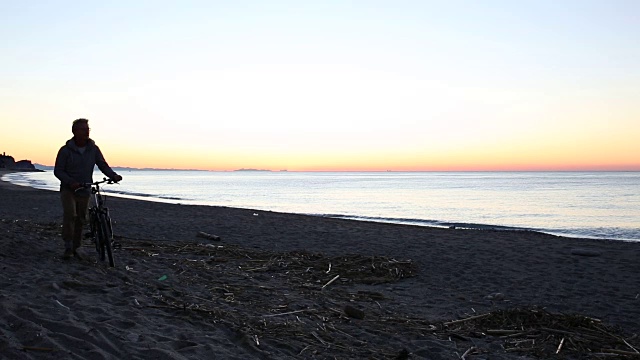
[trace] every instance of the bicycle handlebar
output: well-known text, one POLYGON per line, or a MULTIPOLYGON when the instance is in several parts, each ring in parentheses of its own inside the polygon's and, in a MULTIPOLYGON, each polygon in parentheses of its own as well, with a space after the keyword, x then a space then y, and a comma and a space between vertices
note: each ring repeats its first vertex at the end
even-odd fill
POLYGON ((81 189, 87 189, 93 187, 91 186, 96 186, 104 183, 109 184, 117 184, 118 182, 111 179, 105 178, 102 179, 104 180, 94 182, 92 183, 83 183, 79 185, 81 186, 73 191, 76 192, 81 189))

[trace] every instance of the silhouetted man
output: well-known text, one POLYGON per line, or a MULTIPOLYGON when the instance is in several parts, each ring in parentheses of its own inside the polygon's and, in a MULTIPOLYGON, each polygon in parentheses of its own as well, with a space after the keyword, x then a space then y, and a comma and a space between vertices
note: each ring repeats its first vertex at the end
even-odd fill
POLYGON ((90 189, 84 188, 82 184, 94 182, 92 176, 95 165, 110 179, 117 182, 123 180, 121 176, 114 172, 105 160, 99 148, 89 136, 90 130, 87 119, 81 118, 74 121, 72 126, 73 138, 67 141, 65 145, 60 148, 55 161, 54 174, 61 182, 60 188, 63 211, 63 220, 62 237, 64 241, 65 249, 62 259, 69 259, 72 255, 81 260, 83 258, 76 250, 81 246, 82 233, 90 197, 90 189))

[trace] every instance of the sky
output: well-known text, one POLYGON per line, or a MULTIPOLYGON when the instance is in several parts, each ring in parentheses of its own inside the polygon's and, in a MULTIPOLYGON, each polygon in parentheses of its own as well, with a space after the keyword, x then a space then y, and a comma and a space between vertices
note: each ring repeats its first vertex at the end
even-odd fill
POLYGON ((0 153, 52 166, 58 149, 71 137, 71 122, 81 117, 90 119, 91 134, 111 166, 220 170, 247 168, 298 171, 387 171, 640 170, 640 0, 432 1, 377 0, 308 1, 159 1, 20 1, 0 0, 0 153))

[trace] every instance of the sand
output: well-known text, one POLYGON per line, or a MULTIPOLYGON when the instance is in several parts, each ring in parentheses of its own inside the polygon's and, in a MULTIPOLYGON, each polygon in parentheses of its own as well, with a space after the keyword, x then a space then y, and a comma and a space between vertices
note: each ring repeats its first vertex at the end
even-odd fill
MULTIPOLYGON (((116 251, 116 268, 98 261, 89 239, 82 248, 85 260, 62 260, 63 245, 60 235, 61 208, 57 192, 22 187, 0 181, 0 355, 9 359, 288 359, 302 358, 445 359, 517 359, 547 358, 549 352, 515 351, 509 340, 491 333, 487 326, 509 327, 507 323, 460 329, 473 321, 451 322, 472 317, 524 313, 580 316, 616 335, 618 355, 632 357, 640 345, 640 243, 566 238, 531 232, 446 229, 364 222, 243 209, 168 204, 109 197, 107 202, 114 220, 114 231, 122 248, 116 251), (219 242, 198 236, 199 232, 221 236, 219 242)), ((575 337, 560 348, 559 357, 585 358, 587 353, 603 353, 604 349, 572 350, 575 337)), ((544 336, 558 345, 568 335, 558 331, 549 335, 538 332, 528 334, 542 344, 544 336)))

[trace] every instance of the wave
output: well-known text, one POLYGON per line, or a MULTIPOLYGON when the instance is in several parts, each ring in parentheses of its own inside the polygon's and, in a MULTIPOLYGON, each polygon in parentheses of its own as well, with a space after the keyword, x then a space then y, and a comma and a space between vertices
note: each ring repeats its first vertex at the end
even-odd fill
POLYGON ((609 227, 605 228, 601 227, 595 228, 579 228, 557 229, 548 229, 541 231, 553 235, 574 238, 584 238, 604 240, 628 241, 635 242, 640 241, 640 230, 636 229, 630 229, 615 227, 609 227))
POLYGON ((119 191, 109 190, 104 192, 105 194, 114 195, 114 194, 118 195, 122 195, 124 197, 134 197, 148 199, 158 199, 167 200, 180 201, 185 199, 178 197, 167 196, 155 194, 141 193, 137 192, 119 191))
POLYGON ((353 220, 401 224, 425 226, 429 226, 445 228, 467 229, 486 230, 522 231, 539 231, 536 229, 486 224, 442 221, 436 220, 430 220, 409 218, 377 217, 352 215, 336 214, 309 214, 312 215, 326 217, 353 220))
POLYGON ((582 228, 569 228, 565 229, 543 228, 533 228, 506 226, 487 224, 431 220, 407 218, 378 217, 338 214, 306 214, 311 215, 331 218, 361 221, 367 221, 407 225, 428 226, 433 227, 457 229, 484 230, 507 231, 529 231, 543 233, 556 236, 575 238, 583 238, 603 240, 640 241, 640 230, 614 227, 582 228))

